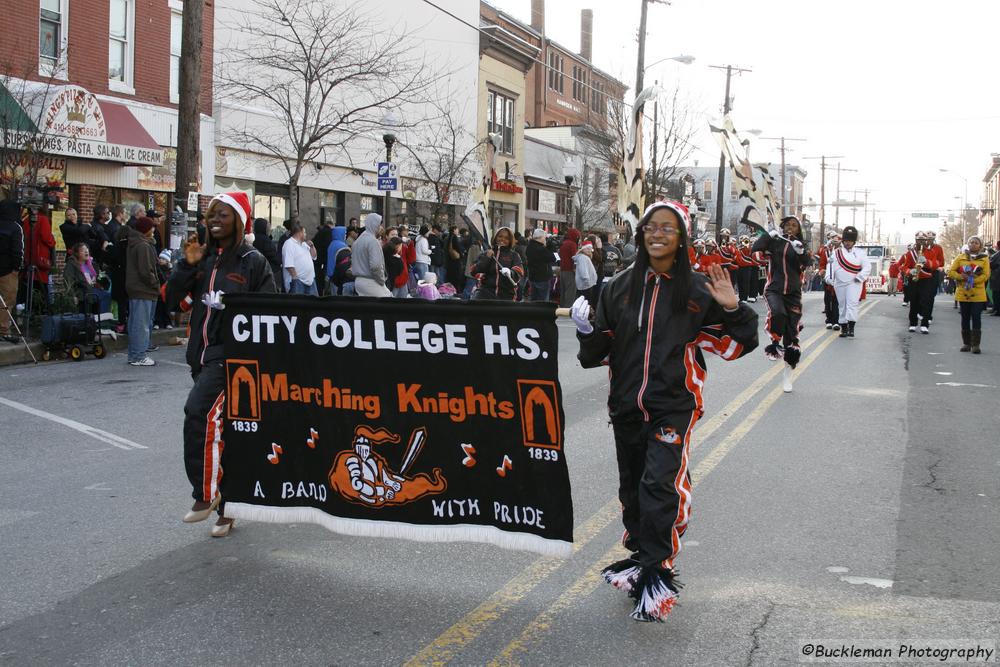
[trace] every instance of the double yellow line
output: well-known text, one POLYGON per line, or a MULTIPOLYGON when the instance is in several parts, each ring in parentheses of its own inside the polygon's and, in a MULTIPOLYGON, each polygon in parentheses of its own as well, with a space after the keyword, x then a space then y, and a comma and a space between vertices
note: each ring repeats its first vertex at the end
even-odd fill
MULTIPOLYGON (((406 666, 444 665, 523 599, 546 578, 566 563, 563 559, 539 558, 407 662, 406 666)), ((614 547, 584 569, 584 573, 547 608, 528 624, 523 632, 507 645, 491 665, 517 665, 517 656, 525 653, 551 630, 554 617, 591 593, 601 582, 598 565, 617 559, 624 550, 617 542, 614 547)), ((695 466, 692 472, 692 485, 697 486, 746 435, 784 392, 780 385, 774 388, 741 423, 737 426, 695 466)), ((783 364, 775 364, 715 415, 696 428, 692 440, 692 449, 708 438, 783 370, 783 364)), ((620 515, 620 502, 615 497, 575 530, 574 555, 588 544, 620 515)), ((826 337, 798 366, 799 373, 809 367, 836 337, 824 329, 817 332, 802 345, 803 350, 809 349, 821 338, 826 337)), ((860 311, 859 316, 871 310, 878 302, 872 301, 860 311)))

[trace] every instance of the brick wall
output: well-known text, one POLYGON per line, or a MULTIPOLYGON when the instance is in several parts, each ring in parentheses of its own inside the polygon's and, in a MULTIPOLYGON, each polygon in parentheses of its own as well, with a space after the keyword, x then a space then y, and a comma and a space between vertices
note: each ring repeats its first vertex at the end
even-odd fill
POLYGON ((92 185, 80 185, 76 187, 77 193, 76 209, 78 214, 78 219, 82 221, 85 220, 89 222, 93 219, 93 210, 96 203, 97 188, 92 185))
MULTIPOLYGON (((96 94, 107 94, 166 107, 177 107, 169 99, 170 43, 170 10, 167 0, 135 0, 134 57, 135 70, 132 84, 137 94, 130 96, 111 91, 108 85, 108 38, 111 4, 106 0, 71 0, 68 14, 69 20, 67 56, 68 66, 68 83, 79 85, 96 94)), ((33 80, 44 80, 38 75, 39 0, 8 0, 4 5, 4 36, 0 43, 0 73, 33 80)), ((202 85, 199 110, 206 115, 211 115, 213 57, 214 5, 209 1, 204 4, 202 85)))

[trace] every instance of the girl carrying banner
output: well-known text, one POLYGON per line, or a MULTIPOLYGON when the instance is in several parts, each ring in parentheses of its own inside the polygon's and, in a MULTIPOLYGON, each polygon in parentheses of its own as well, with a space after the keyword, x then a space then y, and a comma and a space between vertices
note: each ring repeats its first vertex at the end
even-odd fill
POLYGON ((252 292, 275 293, 275 286, 269 262, 252 245, 252 220, 249 199, 244 192, 216 194, 206 212, 207 244, 203 247, 193 234, 184 247, 184 259, 178 262, 167 283, 167 303, 170 310, 177 310, 181 301, 190 294, 194 297, 190 323, 191 334, 186 354, 194 382, 184 409, 184 462, 195 502, 182 521, 191 523, 204 520, 218 507, 220 515, 211 533, 213 537, 224 537, 229 534, 234 520, 222 517, 218 489, 221 472, 222 436, 225 378, 223 342, 226 335, 219 310, 224 308, 221 298, 224 293, 252 292))
POLYGON ((682 204, 665 200, 648 206, 636 230, 637 255, 634 264, 610 279, 598 300, 595 323, 590 323, 591 308, 583 296, 575 301, 571 313, 578 329, 579 359, 585 369, 608 363, 611 372, 609 410, 616 442, 624 532, 623 545, 633 553, 629 558, 609 565, 603 572, 604 579, 637 600, 631 617, 640 621, 663 621, 676 602, 678 587, 674 566, 691 512, 691 486, 688 470, 688 451, 692 429, 703 412, 702 389, 706 375, 703 349, 728 360, 737 359, 757 347, 757 315, 746 304, 740 304, 727 271, 716 264, 703 275, 692 271, 687 250, 688 211, 682 204))

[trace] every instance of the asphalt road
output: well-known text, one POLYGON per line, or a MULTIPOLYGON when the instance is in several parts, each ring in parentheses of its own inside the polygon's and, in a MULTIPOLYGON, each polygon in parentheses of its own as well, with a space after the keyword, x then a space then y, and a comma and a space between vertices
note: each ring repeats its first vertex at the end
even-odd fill
POLYGON ((577 524, 574 554, 565 561, 470 544, 432 544, 338 536, 316 526, 240 523, 227 539, 210 539, 208 523, 189 525, 179 521, 190 503, 179 444, 182 408, 190 383, 180 347, 158 351, 156 368, 129 368, 123 358, 0 368, 0 665, 181 665, 608 664, 758 665, 800 662, 805 644, 884 646, 947 640, 1000 644, 1000 457, 994 427, 1000 382, 1000 318, 985 318, 984 355, 960 354, 957 312, 940 299, 931 335, 908 334, 898 298, 875 296, 864 305, 855 340, 842 340, 821 328, 819 294, 806 295, 806 347, 793 394, 782 394, 779 373, 759 352, 732 364, 710 356, 705 416, 695 433, 693 518, 678 565, 683 583, 682 602, 665 624, 636 624, 625 596, 598 581, 599 568, 620 556, 613 443, 605 412, 606 373, 578 368, 571 323, 561 322, 560 365, 567 419, 566 444, 577 524))

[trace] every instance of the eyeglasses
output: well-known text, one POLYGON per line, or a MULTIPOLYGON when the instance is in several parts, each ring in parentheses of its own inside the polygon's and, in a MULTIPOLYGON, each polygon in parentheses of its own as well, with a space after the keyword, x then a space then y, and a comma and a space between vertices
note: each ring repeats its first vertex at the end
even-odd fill
POLYGON ((672 236, 676 235, 680 232, 677 228, 663 225, 664 226, 647 223, 644 227, 645 233, 651 235, 662 234, 668 236, 672 236))

